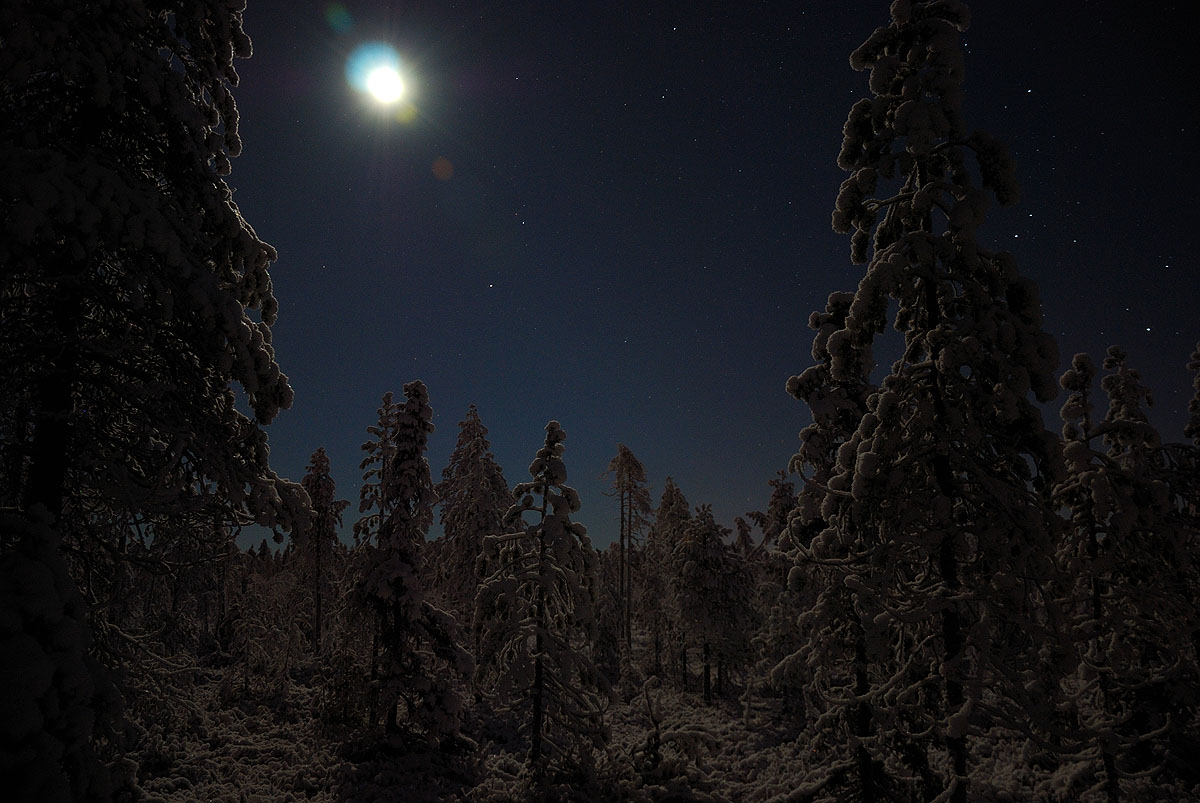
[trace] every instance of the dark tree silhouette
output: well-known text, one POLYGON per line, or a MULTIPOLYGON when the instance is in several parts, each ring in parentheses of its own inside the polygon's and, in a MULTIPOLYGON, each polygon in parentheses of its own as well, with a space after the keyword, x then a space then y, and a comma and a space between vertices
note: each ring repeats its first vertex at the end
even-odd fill
POLYGON ((619 503, 619 593, 622 604, 622 638, 628 651, 632 644, 632 597, 635 538, 648 526, 651 507, 649 490, 646 486, 646 473, 644 467, 630 449, 623 444, 618 444, 618 453, 608 464, 608 473, 612 475, 610 494, 617 496, 619 503))
POLYGON ((5 4, 0 64, 0 334, 0 483, 6 503, 15 505, 24 523, 7 520, 0 540, 7 584, 38 568, 58 602, 19 621, 23 647, 0 651, 14 666, 39 666, 38 653, 61 666, 34 690, 6 685, 3 696, 42 702, 58 713, 33 728, 20 755, 39 755, 38 763, 15 769, 28 785, 5 790, 20 797, 106 797, 82 767, 103 684, 86 657, 87 623, 61 560, 59 544, 123 564, 127 523, 135 516, 174 515, 215 507, 223 518, 291 528, 306 519, 305 496, 297 485, 281 480, 269 467, 264 425, 292 403, 292 392, 273 355, 270 327, 277 312, 267 268, 277 255, 243 219, 223 178, 241 147, 232 88, 238 82, 233 60, 251 55, 239 2, 155 3, 116 0, 109 3, 5 4), (50 634, 42 617, 50 615, 62 630, 54 642, 36 643, 50 634), (250 416, 240 410, 233 384, 242 389, 250 416))
POLYGON ((378 673, 376 683, 388 733, 401 732, 401 707, 411 728, 441 738, 456 732, 461 724, 462 702, 445 672, 446 668, 465 676, 474 671, 470 655, 458 645, 454 619, 426 601, 420 577, 421 550, 433 518, 434 492, 426 453, 428 435, 433 431, 432 410, 424 383, 416 381, 404 385, 405 403, 392 408, 391 422, 390 449, 383 452, 385 463, 378 488, 379 509, 387 511, 376 531, 359 548, 355 565, 359 591, 366 605, 374 612, 378 638, 378 673))
POLYGON ((682 641, 680 631, 669 606, 662 603, 667 597, 675 570, 674 552, 692 515, 686 498, 672 479, 668 475, 642 554, 642 569, 635 604, 635 614, 649 633, 653 652, 651 671, 658 676, 663 672, 662 652, 666 648, 671 648, 671 663, 678 672, 682 682, 686 684, 686 646, 682 641))
MULTIPOLYGON (((872 97, 853 104, 837 163, 851 174, 841 186, 832 220, 834 230, 851 234, 851 258, 868 267, 846 312, 842 328, 828 334, 829 378, 835 383, 863 383, 874 339, 889 324, 889 304, 897 309, 892 325, 904 335, 904 349, 839 453, 821 505, 829 524, 806 548, 814 560, 836 562, 862 619, 870 618, 865 648, 887 657, 886 676, 870 676, 856 699, 890 703, 871 709, 877 728, 900 737, 898 748, 921 778, 919 794, 961 803, 970 796, 969 738, 984 720, 1023 730, 1046 721, 1050 690, 1014 681, 1024 673, 1045 675, 1039 648, 1059 642, 1055 616, 1039 586, 1055 578, 1051 558, 1059 524, 1048 491, 1060 470, 1057 439, 1045 429, 1036 403, 1054 398, 1057 352, 1053 339, 1041 329, 1041 311, 1033 283, 1019 276, 1011 256, 981 248, 975 237, 991 195, 1008 204, 1018 196, 1011 161, 986 133, 969 133, 962 116, 963 55, 958 35, 968 26, 968 11, 960 1, 893 2, 891 23, 878 29, 850 57, 854 69, 869 70, 872 97)), ((879 741, 866 745, 885 759, 879 741)), ((987 796, 986 778, 973 794, 987 796)))
POLYGON ((206 3, 152 10, 140 3, 120 2, 102 7, 83 4, 65 16, 46 11, 13 15, 0 62, 0 167, 11 190, 0 199, 4 268, 0 284, 0 353, 5 403, 6 487, 16 488, 24 510, 40 503, 56 518, 90 491, 130 510, 178 509, 181 489, 203 488, 261 523, 288 525, 304 509, 302 493, 269 470, 264 425, 292 403, 292 391, 274 359, 270 329, 277 312, 267 268, 276 255, 242 218, 222 177, 241 148, 231 88, 238 82, 232 59, 252 53, 237 5, 206 3), (254 419, 239 411, 232 384, 243 388, 254 419))
POLYGON ((343 512, 349 505, 349 501, 336 499, 336 486, 330 474, 330 462, 324 448, 318 448, 312 455, 301 484, 309 496, 313 512, 311 523, 304 534, 302 550, 310 579, 313 602, 313 618, 312 627, 314 652, 320 655, 322 642, 323 602, 330 559, 339 546, 338 529, 341 525, 343 512))
POLYGON ((1067 474, 1055 488, 1055 499, 1068 513, 1070 526, 1059 547, 1060 561, 1073 582, 1064 603, 1081 651, 1080 671, 1066 685, 1079 726, 1079 750, 1063 759, 1076 783, 1075 795, 1102 791, 1108 801, 1172 796, 1170 788, 1158 786, 1170 761, 1185 766, 1187 759, 1171 755, 1171 735, 1183 733, 1194 713, 1197 670, 1194 635, 1199 625, 1193 599, 1195 562, 1190 553, 1192 534, 1173 517, 1168 484, 1159 475, 1160 438, 1145 414, 1151 395, 1118 347, 1107 352, 1101 385, 1108 397, 1108 412, 1096 421, 1089 396, 1096 369, 1085 353, 1076 355, 1060 383, 1070 393, 1062 411, 1067 474))

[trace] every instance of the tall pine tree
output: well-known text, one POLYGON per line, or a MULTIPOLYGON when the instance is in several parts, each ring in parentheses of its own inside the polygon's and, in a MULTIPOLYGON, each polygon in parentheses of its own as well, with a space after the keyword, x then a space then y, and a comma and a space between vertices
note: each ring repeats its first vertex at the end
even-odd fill
POLYGON ((520 500, 509 512, 506 522, 520 529, 486 539, 481 562, 485 579, 477 595, 476 627, 480 632, 480 657, 476 681, 502 708, 522 713, 521 731, 529 742, 528 765, 536 779, 546 779, 551 768, 566 770, 591 763, 593 749, 604 747, 609 735, 602 718, 612 697, 608 682, 594 667, 588 650, 595 637, 598 558, 584 527, 569 517, 581 507, 578 493, 566 484, 567 475, 563 458, 565 434, 556 420, 546 425, 546 440, 529 469, 533 481, 517 485, 512 492, 520 500))
POLYGON ((618 453, 610 461, 608 467, 612 485, 609 494, 617 497, 619 505, 619 593, 622 604, 622 638, 628 651, 632 643, 632 598, 635 540, 649 523, 651 507, 649 490, 646 486, 646 473, 643 465, 628 447, 618 443, 618 453))
MULTIPOLYGON (((849 589, 866 633, 865 650, 885 657, 854 697, 870 704, 876 732, 898 742, 895 750, 920 778, 916 795, 957 802, 990 794, 991 779, 971 776, 969 741, 988 722, 1021 731, 1048 720, 1046 667, 1058 637, 1056 616, 1043 588, 1055 578, 1052 557, 1058 522, 1048 493, 1060 470, 1057 440, 1043 425, 1037 402, 1054 398, 1057 353, 1053 339, 1041 329, 1041 312, 1033 282, 1019 276, 1011 256, 982 248, 975 237, 991 196, 1010 204, 1017 196, 1011 161, 986 133, 969 133, 962 115, 963 54, 958 35, 968 26, 968 11, 958 0, 896 1, 889 26, 879 28, 850 56, 853 68, 870 71, 871 98, 858 101, 849 113, 838 163, 852 175, 841 186, 832 220, 835 230, 851 234, 851 259, 868 265, 839 330, 828 334, 832 383, 865 383, 871 347, 897 308, 892 324, 905 338, 902 352, 839 453, 821 505, 831 520, 807 547, 816 560, 838 559, 842 587, 849 589)), ((873 760, 887 760, 876 739, 873 760)))
POLYGON ((652 662, 650 668, 653 673, 661 675, 663 671, 663 650, 671 649, 672 664, 686 680, 686 653, 670 610, 663 602, 668 596, 672 576, 675 570, 674 551, 691 517, 691 512, 686 497, 669 475, 665 481, 662 495, 642 553, 642 567, 635 602, 635 613, 648 633, 652 646, 652 662))
POLYGON ((404 404, 391 407, 386 396, 384 407, 388 413, 387 432, 380 434, 391 446, 368 452, 382 455, 383 465, 378 468, 377 508, 382 511, 377 528, 364 528, 371 539, 360 545, 358 558, 359 594, 375 616, 377 665, 376 686, 385 726, 390 734, 406 729, 442 738, 458 730, 462 715, 462 701, 445 669, 469 676, 473 668, 470 655, 458 645, 454 619, 426 601, 420 575, 421 550, 433 518, 434 492, 426 452, 428 436, 433 430, 432 410, 424 383, 416 381, 404 385, 404 404))
POLYGON ((4 709, 13 699, 23 715, 8 718, 3 753, 19 757, 0 785, 21 799, 106 798, 88 743, 106 687, 88 656, 86 609, 61 558, 60 544, 117 563, 128 561, 122 537, 134 517, 171 515, 183 508, 214 507, 223 518, 291 528, 307 516, 300 487, 280 479, 270 468, 264 426, 292 403, 292 391, 274 358, 270 329, 277 311, 267 267, 277 256, 241 216, 224 178, 241 147, 232 90, 238 79, 233 60, 252 54, 238 2, 146 3, 122 0, 100 4, 53 1, 6 3, 0 10, 0 177, 0 488, 17 517, 5 515, 0 536, 0 586, 16 614, 1 627, 0 674, 32 685, 4 684, 4 709), (34 577, 46 593, 15 602, 34 577), (238 403, 233 384, 244 390, 249 416, 238 403))

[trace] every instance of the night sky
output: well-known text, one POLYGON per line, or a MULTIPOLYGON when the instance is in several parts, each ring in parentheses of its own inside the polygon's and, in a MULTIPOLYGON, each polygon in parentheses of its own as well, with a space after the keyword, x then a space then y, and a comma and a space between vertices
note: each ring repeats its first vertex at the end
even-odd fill
MULTIPOLYGON (((720 522, 766 505, 769 479, 787 464, 809 412, 783 390, 787 378, 811 364, 808 317, 835 290, 853 290, 864 268, 850 264, 848 239, 830 230, 842 125, 853 101, 868 94, 866 75, 849 69, 848 54, 888 17, 888 2, 578 3, 345 2, 340 8, 278 0, 249 0, 245 25, 256 46, 236 92, 245 149, 230 179, 245 219, 281 253, 272 273, 280 310, 273 343, 296 392, 295 405, 268 428, 274 469, 297 481, 318 445, 329 451, 340 496, 353 500, 346 526, 357 517, 360 446, 383 393, 418 378, 427 383, 437 418, 428 456, 437 479, 469 403, 476 403, 510 484, 521 481, 552 417, 566 429, 569 480, 584 496, 579 516, 600 546, 616 535, 616 502, 601 495, 606 464, 622 441, 644 462, 656 503, 666 474, 674 477, 692 504, 712 503, 720 522), (347 85, 345 59, 367 41, 386 41, 399 51, 410 85, 411 116, 387 111, 347 85)), ((1197 107, 1185 4, 1007 2, 975 2, 967 43, 967 121, 1010 144, 1023 188, 1019 206, 994 210, 979 233, 986 245, 1012 250, 1023 273, 1037 280, 1064 366, 1072 353, 1123 345, 1155 394, 1154 420, 1166 440, 1180 440, 1192 382, 1183 365, 1200 335, 1197 252, 1197 107)), ((1057 401, 1046 420, 1057 430, 1057 401)))

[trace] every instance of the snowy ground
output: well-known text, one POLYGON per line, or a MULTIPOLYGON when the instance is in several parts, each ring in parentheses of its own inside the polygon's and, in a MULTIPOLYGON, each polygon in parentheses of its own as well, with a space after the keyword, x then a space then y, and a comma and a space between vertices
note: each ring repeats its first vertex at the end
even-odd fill
MULTIPOLYGON (((191 689, 190 715, 170 733, 152 727, 142 739, 140 786, 148 801, 248 801, 403 801, 407 803, 514 799, 523 757, 509 732, 495 722, 469 722, 479 750, 442 750, 416 744, 390 746, 358 738, 345 742, 318 731, 314 690, 298 683, 271 699, 262 694, 243 695, 232 668, 201 671, 191 689)), ((598 793, 610 799, 768 801, 790 790, 799 761, 794 725, 780 719, 769 699, 752 702, 748 719, 743 703, 728 697, 705 706, 700 694, 665 688, 653 691, 662 737, 661 761, 655 771, 647 768, 645 747, 652 729, 644 695, 639 694, 627 703, 618 701, 609 712, 613 742, 597 764, 597 780, 567 794, 595 800, 598 793)))

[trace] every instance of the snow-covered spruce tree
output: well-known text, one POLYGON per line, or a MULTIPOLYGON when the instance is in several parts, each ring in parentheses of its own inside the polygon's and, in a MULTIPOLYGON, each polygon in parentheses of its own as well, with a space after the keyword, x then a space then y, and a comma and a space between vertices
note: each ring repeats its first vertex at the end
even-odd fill
POLYGON ((734 546, 744 555, 749 555, 754 549, 754 544, 752 534, 752 525, 741 516, 736 516, 734 521, 735 529, 734 546))
MULTIPOLYGON (((1140 517, 1134 525, 1124 518, 1117 525, 1139 530, 1152 556, 1137 555, 1139 560, 1147 560, 1146 571, 1161 571, 1164 581, 1155 586, 1154 595, 1161 595, 1158 609, 1148 612, 1146 627, 1138 634, 1142 641, 1141 657, 1146 670, 1135 682, 1133 731, 1141 735, 1128 755, 1128 767, 1133 773, 1148 774, 1161 763, 1168 782, 1178 770, 1186 773, 1195 785, 1200 779, 1190 758, 1200 744, 1195 718, 1200 700, 1198 662, 1200 654, 1200 612, 1193 603, 1200 588, 1198 577, 1196 516, 1179 516, 1173 501, 1179 490, 1172 467, 1176 461, 1164 459, 1165 449, 1141 405, 1152 406, 1150 391, 1141 384, 1140 373, 1128 366, 1124 351, 1111 346, 1102 365, 1108 373, 1100 382, 1110 402, 1103 426, 1109 456, 1123 469, 1138 480, 1133 495, 1140 517), (1157 742, 1146 734, 1156 733, 1160 726, 1166 731, 1157 742)), ((1196 470, 1193 451, 1191 500, 1196 501, 1194 488, 1200 475, 1196 470)), ((1135 582, 1145 582, 1135 568, 1127 567, 1135 582)), ((1144 596, 1141 603, 1149 608, 1152 597, 1144 596)))
POLYGON ((307 613, 304 609, 305 591, 302 578, 295 571, 295 551, 281 550, 278 555, 263 556, 260 549, 259 556, 245 563, 240 579, 240 589, 232 595, 230 616, 226 624, 228 650, 238 666, 237 674, 226 673, 221 692, 224 703, 231 703, 235 697, 258 702, 283 700, 290 691, 292 670, 304 653, 303 631, 307 613))
POLYGON ((764 534, 762 543, 769 546, 775 544, 787 526, 790 513, 796 503, 796 493, 794 485, 788 478, 787 472, 780 470, 776 478, 769 481, 771 492, 766 511, 752 511, 745 514, 764 534))
POLYGON ((530 743, 527 764, 535 778, 546 779, 553 768, 566 773, 591 766, 593 750, 604 747, 609 735, 602 718, 612 698, 607 680, 595 670, 587 648, 594 638, 598 558, 584 527, 569 517, 581 507, 578 492, 565 484, 567 477, 563 458, 565 434, 556 420, 546 424, 546 440, 529 469, 533 481, 517 485, 512 492, 519 500, 506 517, 507 524, 522 528, 485 539, 480 575, 485 577, 477 593, 475 625, 479 632, 480 653, 476 673, 477 684, 503 710, 519 712, 523 719, 520 730, 530 743))
POLYGON ((389 391, 383 395, 380 406, 377 411, 377 423, 368 427, 369 438, 361 446, 364 456, 359 466, 362 473, 359 507, 360 517, 352 527, 355 544, 368 542, 375 537, 390 514, 394 500, 384 495, 384 488, 390 485, 390 473, 394 467, 396 428, 400 406, 393 401, 393 393, 389 391))
POLYGON ((751 638, 755 664, 748 693, 754 695, 762 694, 777 700, 779 713, 788 717, 793 724, 802 724, 807 721, 806 693, 812 692, 811 678, 804 660, 811 646, 802 636, 798 623, 799 616, 810 607, 807 595, 811 590, 809 583, 798 583, 790 587, 787 581, 794 566, 794 556, 777 550, 755 548, 749 562, 754 592, 754 608, 760 621, 751 638))
POLYGON ((339 548, 338 529, 342 523, 342 514, 350 502, 337 499, 335 483, 330 474, 330 461, 322 446, 316 450, 311 457, 301 484, 309 496, 313 512, 310 524, 304 533, 301 549, 313 601, 312 626, 312 637, 314 653, 320 655, 322 642, 323 601, 327 576, 331 558, 339 548))
POLYGON ((1066 681, 1083 745, 1045 785, 1056 792, 1087 800, 1102 796, 1111 803, 1122 799, 1177 796, 1168 767, 1171 734, 1183 732, 1195 716, 1196 657, 1191 637, 1198 624, 1188 579, 1192 566, 1188 533, 1172 524, 1167 484, 1156 476, 1159 437, 1142 410, 1152 399, 1120 349, 1111 346, 1103 364, 1108 373, 1100 383, 1110 399, 1105 419, 1095 421, 1089 396, 1096 369, 1086 354, 1076 355, 1060 383, 1070 393, 1062 411, 1067 474, 1055 488, 1055 500, 1068 511, 1071 525, 1060 546, 1060 559, 1074 584, 1065 606, 1073 618, 1071 632, 1079 634, 1082 661, 1077 674, 1066 681))
POLYGON ((502 470, 493 457, 487 437, 488 432, 472 403, 460 427, 457 443, 442 474, 442 481, 436 486, 444 535, 433 544, 437 549, 436 566, 432 567, 434 590, 464 627, 469 625, 474 611, 474 599, 479 580, 476 574, 476 564, 486 537, 503 533, 503 518, 515 501, 504 478, 502 470))
MULTIPOLYGON (((270 470, 264 425, 292 403, 292 392, 273 355, 270 331, 277 309, 266 268, 276 255, 242 218, 223 179, 241 148, 232 88, 238 82, 233 59, 251 55, 239 2, 145 4, 124 0, 101 4, 50 2, 4 3, 0 16, 0 288, 0 442, 3 495, 29 517, 28 526, 6 528, 0 550, 16 548, 53 578, 64 576, 57 545, 124 561, 116 542, 119 527, 90 526, 92 510, 117 523, 216 499, 227 516, 287 528, 304 519, 304 493, 270 470), (232 383, 244 389, 253 418, 238 410, 232 383)), ((91 722, 81 685, 53 704, 74 707, 42 720, 42 737, 61 740, 61 764, 74 796, 86 795, 83 776, 67 769, 88 746, 84 731, 52 733, 58 721, 91 722)), ((54 638, 73 633, 76 643, 43 644, 44 650, 82 653, 87 637, 81 606, 62 596, 62 609, 75 623, 54 638)), ((83 678, 67 671, 52 675, 52 690, 83 678)), ((32 783, 57 783, 29 767, 15 766, 32 783)), ((50 631, 26 631, 21 638, 36 641, 50 631)), ((9 684, 0 695, 25 694, 9 684)))
POLYGON ((231 88, 238 82, 233 60, 251 55, 239 3, 170 4, 154 9, 125 0, 104 6, 53 3, 7 5, 2 13, 6 40, 0 58, 0 121, 1 226, 0 352, 5 400, 20 406, 4 435, 6 452, 22 455, 6 485, 18 487, 23 509, 40 503, 56 518, 89 490, 131 510, 170 509, 182 490, 208 483, 217 495, 262 524, 287 526, 305 508, 301 491, 269 470, 264 425, 292 403, 292 391, 274 359, 270 330, 277 308, 266 267, 276 256, 242 218, 223 179, 241 146, 231 88), (245 391, 254 421, 235 405, 234 381, 245 391))
POLYGON ((735 559, 734 549, 725 541, 731 530, 718 524, 713 517, 711 506, 705 504, 697 508, 674 551, 673 562, 678 568, 672 576, 669 591, 670 603, 687 644, 696 644, 700 649, 703 677, 703 696, 706 704, 712 701, 712 669, 714 661, 719 662, 729 654, 729 649, 735 642, 735 631, 740 630, 743 638, 750 635, 742 619, 747 616, 751 589, 744 571, 744 562, 735 559))
POLYGON ((446 670, 468 677, 473 668, 471 656, 458 645, 454 618, 428 603, 420 582, 421 549, 433 517, 434 494, 429 465, 425 455, 433 414, 425 385, 417 380, 404 386, 405 403, 395 407, 390 419, 390 449, 378 451, 386 462, 378 470, 378 509, 384 512, 376 528, 366 529, 369 539, 360 545, 356 563, 358 592, 366 606, 373 612, 377 636, 373 664, 377 665, 376 687, 387 733, 396 734, 406 729, 442 738, 456 732, 461 722, 462 702, 446 670))
POLYGON ((856 605, 856 595, 844 580, 887 570, 872 563, 872 534, 853 525, 851 496, 830 491, 830 484, 839 471, 838 454, 857 432, 875 388, 867 381, 872 364, 872 342, 848 337, 845 325, 856 294, 836 291, 829 296, 824 311, 811 313, 808 326, 815 331, 811 352, 815 364, 787 382, 788 393, 809 406, 813 421, 800 432, 801 447, 788 466, 804 483, 779 544, 795 561, 788 574, 786 599, 793 601, 794 635, 766 648, 785 653, 768 674, 772 685, 786 695, 800 693, 813 762, 800 785, 810 799, 839 800, 852 796, 859 801, 916 797, 911 787, 918 783, 929 791, 937 786, 924 747, 905 744, 897 757, 879 722, 879 701, 872 691, 892 670, 886 625, 878 624, 856 605), (818 535, 819 554, 812 549, 814 537, 818 535), (855 745, 852 752, 844 750, 846 742, 855 745), (887 772, 887 763, 901 765, 887 772))
MULTIPOLYGON (((652 660, 649 670, 656 675, 663 675, 663 651, 676 647, 678 631, 668 606, 663 604, 668 595, 674 568, 674 550, 692 516, 686 498, 671 477, 667 477, 658 507, 642 551, 641 569, 634 603, 636 616, 647 632, 652 646, 652 660)), ((682 645, 672 651, 671 660, 677 667, 686 684, 686 654, 682 645)))
POLYGON ((721 629, 714 644, 716 656, 716 680, 714 692, 718 695, 729 694, 731 674, 735 672, 741 675, 753 666, 753 637, 764 622, 763 608, 757 593, 760 589, 759 580, 768 570, 764 553, 760 551, 748 556, 734 544, 723 542, 725 550, 725 568, 720 577, 719 595, 726 603, 720 619, 721 629))
MULTIPOLYGON (((1200 564, 1194 556, 1200 555, 1200 344, 1198 342, 1187 363, 1187 368, 1194 373, 1193 384, 1195 392, 1188 406, 1189 418, 1184 430, 1185 437, 1192 437, 1192 443, 1169 443, 1158 453, 1159 476, 1167 485, 1170 509, 1169 518, 1172 527, 1185 533, 1188 540, 1188 555, 1193 557, 1184 581, 1191 599, 1200 598, 1200 564)), ((1200 786, 1200 773, 1192 762, 1184 769, 1175 764, 1173 769, 1194 786, 1200 786)), ((1200 656, 1200 624, 1194 617, 1189 624, 1193 655, 1200 656)), ((1200 705, 1190 713, 1189 723, 1193 731, 1191 753, 1200 750, 1200 737, 1196 737, 1194 729, 1200 722, 1200 705)), ((1173 757, 1188 752, 1175 747, 1177 739, 1173 738, 1171 752, 1173 757)))
MULTIPOLYGON (((1198 342, 1187 363, 1187 369, 1193 373, 1194 394, 1188 405, 1188 418, 1184 428, 1184 436, 1191 439, 1191 443, 1170 443, 1159 454, 1163 475, 1168 484, 1174 518, 1183 526, 1189 528, 1195 539, 1200 533, 1200 344, 1198 342)), ((1197 649, 1200 650, 1200 633, 1197 637, 1197 649)), ((1194 548, 1200 551, 1200 543, 1194 548)))
POLYGON ((643 465, 628 447, 618 443, 618 453, 610 461, 607 472, 611 477, 611 487, 607 494, 618 497, 619 507, 619 590, 623 605, 622 636, 627 650, 632 647, 632 582, 635 546, 635 539, 648 527, 651 510, 650 492, 646 485, 646 473, 643 465))
MULTIPOLYGON (((891 627, 888 676, 867 678, 876 729, 895 735, 900 755, 925 752, 937 778, 922 773, 920 794, 957 802, 968 799, 970 737, 990 725, 1026 730, 1048 720, 1045 662, 1058 641, 1052 607, 1042 587, 1052 579, 1057 520, 1048 493, 1059 472, 1057 437, 1046 431, 1035 402, 1055 396, 1055 341, 1043 331, 1035 286, 1018 275, 1011 256, 982 249, 974 237, 991 195, 1011 204, 1017 193, 1010 159, 985 133, 968 133, 962 115, 963 58, 958 34, 968 26, 968 10, 958 1, 920 2, 895 1, 890 25, 878 29, 850 57, 854 69, 870 70, 873 98, 857 101, 848 118, 838 165, 852 174, 841 187, 833 217, 834 230, 851 233, 851 259, 869 264, 839 331, 829 334, 832 381, 864 382, 865 359, 840 360, 844 348, 863 356, 887 324, 890 302, 898 306, 893 324, 904 336, 904 349, 847 442, 841 445, 823 505, 841 518, 814 538, 808 550, 817 559, 842 556, 864 568, 842 577, 864 625, 891 627), (982 186, 976 186, 967 156, 974 155, 982 186)), ((990 781, 980 778, 973 794, 987 797, 990 781)))
MULTIPOLYGON (((369 665, 368 699, 364 702, 367 721, 373 726, 378 720, 378 702, 375 692, 379 671, 380 628, 373 617, 374 613, 362 595, 362 578, 368 570, 375 540, 394 503, 382 493, 388 482, 394 465, 396 428, 399 409, 392 392, 388 391, 382 396, 375 423, 367 427, 368 438, 360 447, 364 454, 359 466, 362 476, 359 492, 359 517, 352 526, 354 544, 349 555, 339 594, 339 604, 335 613, 336 631, 332 636, 337 642, 334 660, 341 664, 356 666, 369 665)), ((342 700, 337 707, 343 710, 346 722, 353 719, 348 707, 360 701, 342 700)), ((357 689, 361 686, 357 682, 343 682, 341 687, 357 689)))
MULTIPOLYGON (((1193 382, 1194 394, 1188 405, 1189 418, 1184 430, 1184 436, 1193 439, 1191 444, 1176 443, 1168 444, 1160 456, 1163 476, 1167 482, 1173 516, 1178 525, 1190 531, 1193 542, 1193 554, 1200 553, 1200 545, 1195 541, 1200 538, 1200 342, 1194 349, 1186 366, 1194 375, 1193 382)), ((1193 637, 1197 652, 1200 653, 1200 632, 1193 637)), ((1199 586, 1194 596, 1200 596, 1199 586)))
MULTIPOLYGON (((750 589, 750 608, 754 622, 754 632, 746 632, 747 646, 753 648, 754 675, 747 687, 747 694, 753 693, 755 686, 785 693, 783 706, 790 713, 795 711, 793 694, 797 687, 785 688, 788 684, 773 684, 769 676, 770 670, 783 658, 793 653, 798 646, 795 636, 794 620, 798 612, 794 605, 796 601, 787 590, 786 580, 792 561, 791 556, 779 549, 780 538, 786 531, 789 517, 796 504, 795 486, 784 471, 779 471, 776 477, 767 482, 771 490, 766 511, 749 511, 746 515, 764 533, 761 542, 756 546, 753 541, 751 524, 742 517, 735 517, 735 551, 743 562, 750 589)), ((741 655, 746 661, 751 660, 751 652, 747 650, 741 655)))
POLYGON ((619 542, 613 542, 603 551, 598 550, 596 620, 595 637, 591 645, 591 657, 594 665, 607 678, 621 697, 626 691, 623 674, 627 668, 625 661, 628 656, 624 635, 624 600, 621 593, 621 555, 619 542))

